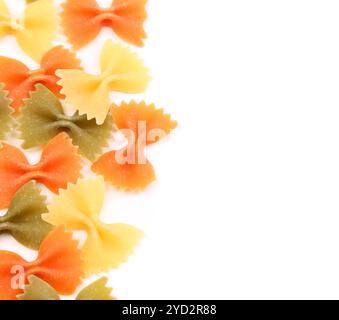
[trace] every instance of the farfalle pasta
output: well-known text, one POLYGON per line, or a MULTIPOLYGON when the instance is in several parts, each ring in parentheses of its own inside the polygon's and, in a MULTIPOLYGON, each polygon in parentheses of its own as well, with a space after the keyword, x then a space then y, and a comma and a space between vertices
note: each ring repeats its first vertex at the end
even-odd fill
POLYGON ((103 277, 95 281, 80 291, 81 292, 77 295, 76 300, 116 300, 116 298, 111 295, 112 291, 112 288, 107 287, 108 278, 107 277, 103 277))
POLYGON ((108 139, 112 136, 113 123, 111 117, 108 116, 102 125, 97 125, 94 119, 90 120, 84 115, 81 116, 77 113, 72 116, 65 115, 61 104, 56 96, 43 85, 39 84, 36 87, 36 91, 32 93, 30 99, 25 101, 25 105, 21 110, 19 121, 19 129, 21 132, 21 139, 24 141, 22 147, 26 149, 39 146, 43 146, 51 139, 61 132, 67 131, 67 133, 71 138, 73 143, 79 147, 79 152, 84 156, 91 160, 95 159, 96 155, 101 153, 103 148, 108 145, 108 139))
POLYGON ((154 143, 168 134, 177 126, 177 123, 171 119, 169 115, 164 114, 162 109, 156 109, 154 105, 147 105, 143 102, 139 104, 133 101, 130 104, 122 103, 120 107, 113 105, 111 111, 113 121, 126 137, 129 143, 126 149, 115 151, 111 151, 101 156, 92 166, 92 170, 98 174, 103 175, 106 181, 108 181, 116 187, 132 191, 142 190, 155 180, 155 175, 153 167, 144 155, 146 146, 154 143))
POLYGON ((58 292, 49 284, 43 280, 34 275, 31 275, 27 277, 27 282, 28 282, 25 286, 22 293, 19 294, 15 297, 19 300, 60 300, 60 298, 58 292))
POLYGON ((95 118, 98 125, 102 124, 105 120, 109 111, 110 103, 110 92, 113 91, 128 93, 141 93, 146 89, 149 79, 148 71, 141 60, 132 52, 128 49, 118 44, 114 44, 112 41, 108 40, 105 44, 101 54, 101 75, 92 75, 80 70, 57 70, 56 75, 62 79, 58 83, 62 88, 62 93, 66 96, 65 101, 78 111, 80 115, 86 114, 89 120, 95 118))
POLYGON ((10 107, 11 101, 8 97, 8 92, 4 90, 3 91, 4 85, 5 84, 0 83, 0 140, 4 139, 10 128, 11 122, 12 122, 11 115, 13 111, 14 110, 10 107))
POLYGON ((56 37, 57 33, 58 20, 58 16, 53 4, 53 0, 40 0, 27 4, 24 12, 22 16, 18 18, 13 16, 6 5, 4 0, 0 0, 0 37, 7 35, 13 35, 16 39, 18 43, 25 53, 38 62, 44 53, 52 47, 53 41, 56 37))
POLYGON ((84 262, 85 274, 88 275, 95 273, 107 271, 112 268, 116 268, 126 261, 128 257, 133 251, 143 234, 140 230, 127 224, 106 224, 100 221, 99 216, 103 205, 105 188, 102 176, 95 179, 85 180, 80 180, 76 185, 69 185, 67 190, 60 190, 60 194, 54 200, 52 204, 48 207, 49 212, 43 215, 44 220, 53 225, 63 224, 67 229, 83 231, 87 231, 87 238, 82 249, 83 258, 84 262))
POLYGON ((24 64, 17 60, 6 57, 0 56, 0 82, 3 82, 5 85, 4 89, 9 91, 9 97, 13 100, 11 105, 17 112, 24 104, 24 99, 29 98, 29 92, 34 91, 36 83, 41 83, 59 97, 64 99, 64 96, 60 93, 61 87, 56 83, 61 79, 55 75, 56 70, 63 69, 80 69, 80 62, 76 57, 74 53, 61 46, 56 46, 43 55, 41 61, 40 68, 36 70, 31 70, 24 64))
POLYGON ((0 233, 9 233, 19 242, 25 246, 32 249, 38 249, 42 241, 52 229, 51 225, 42 220, 41 215, 48 211, 45 201, 45 197, 41 195, 34 181, 31 181, 19 189, 17 193, 15 194, 7 212, 4 216, 0 217, 0 233))
POLYGON ((60 133, 48 143, 42 151, 41 160, 36 165, 30 165, 27 159, 20 149, 8 144, 3 144, 0 150, 0 209, 7 208, 16 192, 25 184, 30 181, 34 180, 45 185, 50 190, 56 194, 60 188, 66 188, 69 182, 75 183, 80 175, 81 164, 79 155, 77 151, 77 147, 74 146, 66 133, 60 133))
POLYGON ((65 232, 64 227, 60 226, 49 233, 47 237, 43 240, 39 249, 38 257, 35 261, 29 262, 25 260, 15 253, 7 251, 0 251, 0 300, 16 300, 18 295, 23 292, 21 286, 27 282, 27 277, 34 275, 43 280, 53 287, 59 294, 69 295, 73 293, 81 282, 83 271, 82 266, 81 253, 78 248, 78 242, 72 239, 71 233, 65 232))
POLYGON ((67 0, 63 5, 63 11, 61 15, 64 31, 69 40, 76 48, 80 48, 87 44, 97 37, 100 31, 104 27, 111 27, 117 36, 131 44, 141 47, 144 45, 143 41, 146 37, 143 25, 147 17, 145 6, 148 0, 113 0, 112 5, 108 8, 102 8, 98 5, 96 0, 67 0))
MULTIPOLYGON (((39 278, 34 275, 28 276, 28 283, 24 289, 24 293, 18 295, 17 298, 19 300, 61 300, 59 295, 57 291, 50 285, 46 282, 39 278)), ((86 287, 76 296, 75 300, 116 300, 116 298, 111 295, 112 289, 106 286, 108 281, 107 277, 102 277, 96 281, 86 287)))
MULTIPOLYGON (((27 261, 14 252, 0 250, 0 300, 61 300, 63 296, 75 293, 83 278, 119 267, 128 260, 143 237, 143 232, 134 226, 124 223, 104 223, 100 218, 105 196, 105 180, 117 188, 129 191, 143 190, 156 179, 154 169, 145 154, 148 145, 155 143, 171 132, 178 125, 168 114, 152 105, 134 102, 110 105, 114 93, 139 94, 145 91, 150 80, 149 73, 142 60, 130 49, 110 40, 105 42, 100 55, 100 74, 91 74, 81 68, 81 63, 74 53, 60 45, 53 47, 53 43, 56 39, 59 19, 53 0, 26 0, 25 10, 20 17, 15 17, 7 7, 4 0, 0 0, 0 38, 11 34, 25 53, 39 63, 39 67, 31 69, 21 62, 10 57, 0 56, 0 210, 8 208, 6 213, 0 215, 0 235, 9 235, 28 248, 38 251, 36 261, 27 261), (21 149, 5 142, 5 138, 14 138, 11 128, 19 130, 22 149, 41 148, 41 159, 35 164, 31 164, 21 149), (117 130, 126 138, 127 147, 104 153, 110 139, 117 130), (83 163, 80 154, 92 162, 90 169, 98 175, 94 178, 79 180, 83 163), (49 207, 39 189, 43 186, 56 194, 49 207), (86 234, 86 238, 80 243, 71 237, 78 236, 79 231, 86 234)), ((146 8, 147 0, 112 0, 110 7, 100 7, 97 0, 63 0, 61 18, 63 30, 71 45, 77 49, 84 47, 96 38, 103 28, 110 27, 118 38, 137 47, 142 47, 147 36, 144 27, 147 16, 146 8)), ((108 278, 102 277, 82 289, 76 296, 74 300, 114 300, 112 289, 107 286, 108 278)))

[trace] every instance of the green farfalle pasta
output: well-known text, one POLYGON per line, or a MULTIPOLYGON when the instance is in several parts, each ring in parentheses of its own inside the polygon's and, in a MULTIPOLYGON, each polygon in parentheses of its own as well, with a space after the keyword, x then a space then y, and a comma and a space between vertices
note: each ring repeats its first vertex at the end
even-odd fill
POLYGON ((107 277, 102 277, 96 281, 86 287, 80 292, 76 298, 76 300, 115 300, 116 298, 111 295, 112 290, 113 289, 106 286, 108 281, 107 277))
POLYGON ((48 212, 45 201, 45 197, 41 195, 35 181, 31 181, 24 185, 15 195, 6 214, 2 217, 0 217, 0 233, 10 233, 18 242, 31 249, 38 249, 42 241, 53 228, 52 226, 41 219, 41 214, 48 212))
POLYGON ((4 90, 3 91, 4 86, 1 82, 0 87, 0 139, 4 139, 5 138, 5 134, 9 131, 11 122, 11 114, 14 110, 10 107, 11 101, 7 96, 8 92, 4 90))
POLYGON ((17 299, 22 300, 60 300, 60 298, 56 290, 50 285, 46 282, 34 275, 30 275, 29 277, 28 275, 28 284, 24 286, 26 287, 24 289, 24 293, 17 295, 17 299))
POLYGON ((37 83, 35 92, 32 92, 30 98, 26 100, 19 119, 19 129, 21 132, 21 137, 24 141, 22 146, 24 149, 43 146, 54 137, 61 132, 66 132, 72 139, 73 143, 79 147, 79 152, 84 156, 90 160, 94 160, 96 155, 100 154, 103 148, 107 146, 108 140, 111 137, 113 125, 112 120, 108 116, 102 125, 97 125, 94 119, 88 121, 86 115, 81 116, 77 113, 72 116, 65 115, 61 103, 57 97, 43 85, 37 83))
MULTIPOLYGON (((17 296, 18 300, 61 300, 56 290, 46 282, 35 276, 32 275, 28 277, 28 283, 24 289, 24 293, 17 296)), ((89 285, 80 292, 76 298, 76 300, 115 300, 116 298, 111 295, 112 289, 107 287, 106 286, 108 279, 105 277, 103 277, 89 285)))

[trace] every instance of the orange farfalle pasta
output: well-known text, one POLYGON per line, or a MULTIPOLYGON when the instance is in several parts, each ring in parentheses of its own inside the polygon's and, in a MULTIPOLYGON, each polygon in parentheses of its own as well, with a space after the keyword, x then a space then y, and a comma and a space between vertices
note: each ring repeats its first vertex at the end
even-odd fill
POLYGON ((12 106, 15 110, 17 110, 24 105, 23 99, 29 98, 29 92, 35 90, 35 86, 38 82, 44 85, 56 95, 61 98, 65 97, 60 93, 61 87, 56 83, 61 79, 55 75, 56 70, 63 69, 80 69, 80 60, 77 59, 74 53, 61 46, 57 46, 46 53, 42 58, 40 68, 32 71, 24 64, 17 60, 6 57, 0 56, 0 82, 3 82, 5 85, 4 89, 9 91, 9 98, 13 99, 12 106))
POLYGON ((19 149, 13 146, 7 144, 3 144, 0 150, 0 209, 7 208, 15 193, 25 184, 31 180, 35 180, 43 184, 54 193, 57 193, 60 188, 66 188, 68 183, 75 183, 80 176, 81 164, 78 152, 78 147, 74 146, 66 133, 60 133, 47 144, 44 149, 39 163, 34 165, 30 165, 23 152, 19 149))
POLYGON ((153 167, 145 156, 145 150, 146 146, 154 143, 170 133, 172 129, 176 128, 177 123, 171 120, 170 116, 163 113, 163 109, 156 109, 154 105, 147 105, 143 102, 139 104, 133 101, 129 104, 124 103, 119 107, 114 104, 111 108, 112 119, 116 125, 128 140, 128 146, 122 150, 116 151, 111 151, 103 155, 92 165, 92 169, 95 173, 103 175, 106 181, 110 182, 116 187, 132 191, 142 190, 155 180, 155 175, 153 167))
POLYGON ((147 37, 143 26, 147 17, 147 13, 145 7, 148 0, 114 0, 110 8, 102 8, 98 5, 96 0, 67 0, 63 7, 64 11, 61 15, 64 30, 69 40, 76 48, 80 48, 89 43, 96 38, 100 31, 104 27, 111 27, 117 36, 129 43, 141 47, 144 45, 143 40, 147 37))
POLYGON ((81 253, 78 248, 78 242, 72 239, 72 234, 65 231, 62 225, 51 231, 43 241, 39 249, 39 253, 37 259, 32 262, 28 262, 18 255, 14 253, 6 251, 0 251, 0 300, 16 300, 16 296, 24 291, 20 287, 23 283, 28 283, 27 276, 34 275, 48 283, 61 294, 68 295, 73 293, 81 282, 81 278, 83 274, 83 264, 81 258, 81 253))

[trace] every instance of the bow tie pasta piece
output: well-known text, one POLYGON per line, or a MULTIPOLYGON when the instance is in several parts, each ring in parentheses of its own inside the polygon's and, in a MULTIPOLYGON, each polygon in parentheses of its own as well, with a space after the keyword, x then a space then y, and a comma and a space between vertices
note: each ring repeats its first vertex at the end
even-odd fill
POLYGON ((34 180, 45 185, 50 190, 56 194, 60 188, 66 188, 68 183, 75 183, 80 176, 81 164, 80 157, 77 151, 77 147, 73 146, 71 141, 66 133, 60 133, 47 144, 42 153, 40 162, 34 165, 30 165, 24 154, 17 148, 7 144, 3 144, 0 150, 0 209, 7 208, 16 192, 25 184, 30 181, 34 180))
POLYGON ((61 190, 60 193, 49 208, 49 212, 42 216, 44 220, 54 225, 64 224, 66 228, 73 230, 87 231, 87 239, 82 250, 86 275, 107 271, 113 268, 118 268, 132 253, 143 234, 141 231, 132 226, 125 224, 106 224, 100 221, 99 216, 104 200, 104 181, 102 177, 97 177, 96 180, 78 181, 77 185, 69 185, 67 190, 61 190))
POLYGON ((113 121, 119 130, 131 130, 135 139, 145 138, 145 144, 149 145, 157 142, 161 139, 168 135, 171 131, 177 127, 177 122, 172 120, 170 114, 165 114, 163 109, 157 109, 154 104, 148 105, 143 101, 139 103, 132 101, 128 103, 123 102, 119 107, 114 103, 111 107, 111 113, 113 121))
POLYGON ((92 166, 92 170, 96 173, 104 176, 104 178, 115 186, 115 187, 131 191, 143 190, 156 179, 153 167, 144 156, 146 146, 154 143, 169 134, 172 129, 176 128, 177 122, 173 121, 169 115, 164 114, 163 109, 156 109, 154 105, 146 105, 143 101, 139 104, 133 101, 130 104, 122 103, 120 107, 113 105, 111 109, 111 113, 115 124, 127 138, 128 142, 127 150, 112 151, 101 156, 92 166), (127 156, 124 154, 127 151, 127 156))
POLYGON ((43 85, 39 84, 36 87, 36 91, 32 93, 30 99, 25 100, 25 105, 21 110, 19 121, 19 129, 21 132, 21 137, 24 141, 23 146, 25 149, 34 147, 43 146, 51 139, 60 133, 66 131, 71 138, 73 143, 79 147, 79 152, 90 160, 94 160, 98 154, 101 154, 103 148, 108 145, 108 140, 112 135, 113 123, 111 117, 107 116, 105 122, 101 125, 97 125, 94 119, 90 120, 84 115, 81 116, 77 113, 72 116, 65 115, 62 107, 57 97, 43 85))
POLYGON ((0 218, 0 233, 9 233, 20 243, 29 248, 37 250, 41 243, 48 233, 52 230, 52 226, 42 220, 41 215, 48 211, 45 202, 45 197, 41 195, 34 181, 31 181, 22 187, 14 196, 6 215, 0 218))
POLYGON ((86 287, 77 295, 76 300, 116 300, 116 298, 111 295, 112 291, 112 288, 107 287, 108 278, 106 277, 102 277, 96 281, 86 287))
POLYGON ((89 120, 95 118, 98 125, 104 122, 109 111, 110 101, 109 93, 112 91, 127 93, 140 93, 144 92, 150 79, 147 70, 142 61, 134 53, 118 44, 115 44, 109 40, 105 44, 101 56, 101 75, 91 75, 81 70, 57 70, 56 75, 62 79, 57 83, 62 86, 62 93, 66 96, 65 101, 71 105, 78 111, 80 115, 86 114, 89 120))
MULTIPOLYGON (((24 293, 18 295, 17 298, 19 300, 61 300, 56 290, 46 282, 33 275, 28 277, 28 283, 24 289, 24 293)), ((116 298, 111 295, 112 289, 107 287, 106 286, 108 279, 105 277, 103 277, 86 287, 77 295, 76 300, 116 300, 116 298)))
POLYGON ((62 22, 65 33, 69 40, 76 48, 80 48, 89 43, 96 38, 100 31, 104 27, 110 27, 115 32, 117 36, 129 43, 141 47, 144 45, 143 40, 147 37, 143 27, 147 14, 145 7, 148 0, 114 0, 112 4, 109 8, 102 8, 98 5, 96 0, 67 0, 63 5, 62 22))
MULTIPOLYGON (((100 175, 104 176, 105 180, 110 183, 115 187, 123 191, 142 191, 146 189, 146 187, 156 180, 156 176, 152 164, 147 160, 143 163, 135 163, 137 162, 128 163, 126 159, 126 163, 120 163, 121 153, 118 151, 111 151, 102 155, 92 166, 92 171, 100 175)), ((138 152, 136 147, 132 152, 138 152)))
POLYGON ((13 111, 11 107, 10 108, 11 101, 8 97, 8 92, 4 90, 3 91, 4 86, 5 85, 0 83, 0 139, 4 139, 7 132, 9 131, 11 123, 12 122, 11 115, 13 111))
POLYGON ((6 251, 0 251, 0 300, 16 300, 16 296, 22 293, 22 289, 18 286, 21 280, 25 280, 24 283, 27 283, 27 277, 34 275, 43 280, 57 290, 60 294, 69 295, 73 293, 81 282, 81 278, 83 273, 81 257, 81 251, 77 248, 78 242, 72 239, 72 234, 65 231, 63 226, 59 226, 48 234, 41 244, 39 250, 38 257, 35 261, 29 262, 26 261, 18 255, 14 253, 6 251), (17 274, 12 271, 16 270, 17 274))
POLYGON ((59 97, 64 99, 64 96, 60 93, 61 87, 56 83, 61 79, 55 75, 56 70, 61 69, 80 69, 80 62, 76 57, 74 53, 66 49, 61 46, 57 46, 45 53, 41 60, 40 68, 36 70, 31 70, 21 62, 7 57, 0 56, 0 82, 2 82, 6 85, 4 89, 9 91, 9 98, 13 99, 12 106, 17 112, 24 104, 24 99, 29 98, 29 93, 35 90, 35 86, 37 83, 41 83, 59 97))
POLYGON ((21 294, 17 295, 17 299, 20 300, 60 300, 60 298, 58 292, 50 285, 46 282, 39 278, 34 275, 27 276, 28 284, 26 284, 24 288, 24 292, 21 294))
POLYGON ((28 4, 25 9, 23 16, 19 18, 14 18, 9 11, 4 1, 5 0, 0 0, 0 36, 4 36, 10 34, 14 36, 21 47, 30 57, 37 61, 39 61, 44 53, 52 47, 53 40, 56 38, 58 22, 58 16, 53 4, 53 0, 39 0, 28 4))

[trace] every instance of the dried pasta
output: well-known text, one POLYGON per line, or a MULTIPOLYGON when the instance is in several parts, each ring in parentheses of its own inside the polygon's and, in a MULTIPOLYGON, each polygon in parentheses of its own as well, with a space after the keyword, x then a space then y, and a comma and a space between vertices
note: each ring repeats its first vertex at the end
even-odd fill
MULTIPOLYGON (((18 300, 61 300, 59 295, 57 291, 50 285, 46 282, 39 278, 34 275, 28 276, 28 283, 24 289, 24 293, 17 295, 18 300)), ((92 283, 80 291, 80 293, 76 296, 75 300, 115 300, 115 297, 111 296, 112 289, 106 286, 108 279, 107 277, 103 277, 92 283)))
POLYGON ((95 118, 98 125, 102 124, 105 120, 109 111, 110 103, 109 92, 114 91, 128 93, 142 93, 146 88, 149 81, 148 71, 141 60, 132 52, 128 49, 118 44, 114 44, 111 40, 107 40, 101 54, 101 75, 92 75, 80 70, 57 70, 56 75, 62 79, 58 83, 62 88, 61 92, 66 96, 65 101, 78 111, 80 115, 86 114, 89 120, 95 118))
POLYGON ((61 190, 59 195, 55 198, 53 203, 48 207, 49 212, 43 215, 43 219, 53 225, 63 224, 67 228, 73 230, 81 230, 87 232, 87 239, 82 249, 85 272, 86 275, 107 271, 112 268, 116 268, 126 261, 128 257, 133 251, 143 234, 140 230, 127 224, 115 223, 117 224, 104 224, 99 218, 100 212, 103 205, 105 188, 103 178, 99 176, 95 179, 81 180, 75 185, 69 185, 67 190, 61 190))
POLYGON ((24 99, 29 98, 29 93, 35 90, 35 85, 40 82, 60 98, 65 98, 60 92, 61 88, 57 83, 60 79, 55 74, 56 70, 61 69, 80 69, 80 62, 76 57, 74 53, 61 46, 57 46, 45 53, 41 60, 40 68, 36 70, 31 70, 24 64, 17 60, 2 56, 0 56, 0 82, 3 82, 5 85, 4 89, 9 91, 9 98, 13 99, 11 105, 17 112, 24 104, 24 99))
POLYGON ((148 0, 114 0, 112 4, 109 8, 100 8, 96 0, 67 0, 63 5, 62 22, 65 33, 69 40, 76 48, 80 48, 89 43, 96 38, 100 31, 104 27, 110 27, 115 32, 117 36, 129 43, 141 47, 144 45, 143 41, 146 37, 143 25, 147 17, 145 6, 148 0))
POLYGON ((0 251, 0 300, 16 300, 16 296, 22 292, 22 287, 26 282, 28 276, 35 275, 48 283, 57 290, 60 294, 69 295, 73 293, 81 282, 81 278, 83 274, 83 264, 81 260, 81 254, 78 248, 78 242, 72 239, 71 233, 65 232, 63 225, 58 227, 51 231, 41 244, 37 259, 34 261, 28 262, 15 253, 7 251, 0 251))
POLYGON ((43 184, 54 193, 57 193, 60 188, 66 188, 69 182, 75 183, 80 176, 80 172, 81 166, 80 157, 77 151, 77 147, 74 146, 66 133, 60 133, 47 144, 42 152, 41 159, 36 165, 30 165, 27 159, 20 149, 8 144, 3 144, 0 150, 0 209, 7 208, 11 201, 14 195, 23 185, 32 180, 36 181, 43 184))
POLYGON ((6 214, 0 218, 0 233, 9 233, 19 242, 25 246, 32 249, 38 249, 42 241, 52 229, 51 225, 42 220, 41 215, 48 211, 45 201, 45 197, 41 195, 39 190, 36 185, 35 181, 30 181, 18 190, 11 201, 9 208, 6 214))
POLYGON ((113 121, 126 137, 129 143, 126 150, 111 151, 101 156, 92 166, 92 170, 96 173, 104 176, 105 180, 113 184, 115 187, 130 191, 142 190, 155 180, 155 175, 153 167, 144 155, 146 146, 156 142, 170 133, 177 125, 176 121, 171 120, 170 116, 165 114, 162 109, 156 109, 154 105, 147 105, 143 102, 139 104, 133 101, 129 104, 123 103, 119 106, 113 105, 111 110, 113 121), (127 155, 124 154, 127 150, 127 155))
POLYGON ((70 117, 64 113, 62 106, 57 97, 43 85, 39 84, 36 87, 36 91, 32 93, 30 99, 25 101, 25 105, 21 110, 19 121, 19 129, 21 133, 21 139, 24 141, 22 147, 25 148, 39 147, 43 146, 51 139, 62 132, 66 132, 71 138, 73 143, 79 147, 79 152, 90 160, 94 160, 98 154, 102 154, 102 149, 108 145, 108 139, 112 136, 113 123, 111 117, 107 117, 102 125, 97 125, 94 119, 90 120, 84 115, 81 116, 77 113, 70 117))
POLYGON ((58 16, 53 4, 53 0, 40 0, 27 4, 23 15, 18 18, 13 16, 9 10, 4 0, 0 0, 0 37, 7 35, 13 35, 16 39, 18 43, 25 53, 38 62, 44 53, 52 47, 53 41, 56 37, 57 33, 58 20, 58 16))

